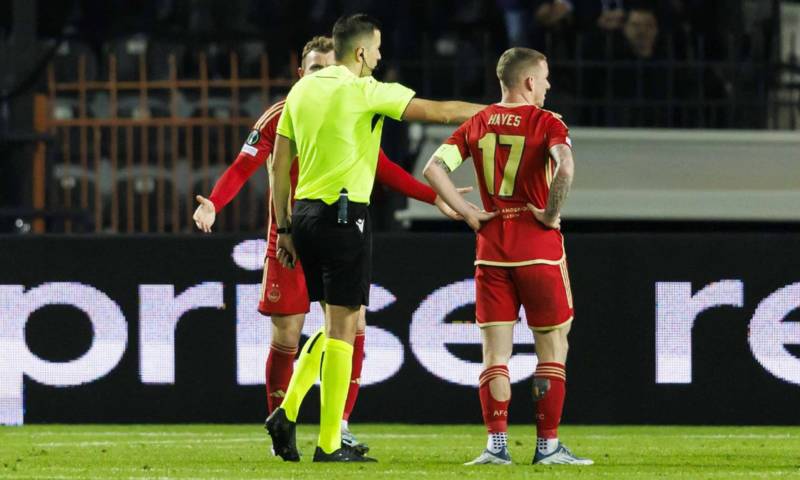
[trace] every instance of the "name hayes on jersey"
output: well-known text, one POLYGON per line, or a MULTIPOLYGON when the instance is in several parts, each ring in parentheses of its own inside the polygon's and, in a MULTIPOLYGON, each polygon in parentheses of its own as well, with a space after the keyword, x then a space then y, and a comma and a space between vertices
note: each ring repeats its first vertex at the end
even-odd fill
POLYGON ((498 125, 511 126, 516 127, 520 125, 521 120, 521 116, 512 114, 491 114, 488 123, 489 126, 494 125, 498 125))

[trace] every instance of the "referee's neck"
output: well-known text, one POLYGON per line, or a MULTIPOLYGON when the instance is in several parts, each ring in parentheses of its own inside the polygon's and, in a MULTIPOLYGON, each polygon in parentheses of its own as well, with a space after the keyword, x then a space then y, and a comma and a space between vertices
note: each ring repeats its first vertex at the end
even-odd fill
POLYGON ((362 67, 361 64, 354 62, 350 63, 346 62, 336 62, 336 65, 343 66, 345 67, 352 73, 357 77, 359 77, 361 72, 362 67))

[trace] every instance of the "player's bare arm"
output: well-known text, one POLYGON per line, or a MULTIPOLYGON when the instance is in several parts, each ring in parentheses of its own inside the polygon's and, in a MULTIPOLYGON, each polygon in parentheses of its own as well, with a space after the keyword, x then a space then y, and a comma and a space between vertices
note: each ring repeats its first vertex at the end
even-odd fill
POLYGON ((558 144, 550 148, 551 157, 555 160, 557 165, 555 175, 550 186, 547 204, 544 210, 537 209, 529 203, 528 206, 533 212, 538 221, 551 228, 560 228, 560 213, 569 193, 574 176, 574 162, 571 148, 565 144, 558 144))
MULTIPOLYGON (((453 220, 464 220, 464 217, 452 208, 441 196, 437 194, 434 204, 440 211, 445 216, 453 220)), ((472 191, 473 187, 458 187, 456 190, 461 196, 472 191)), ((476 210, 480 210, 480 208, 470 202, 466 202, 471 209, 476 210)))
POLYGON ((456 124, 462 123, 486 107, 483 105, 459 101, 435 101, 418 98, 414 98, 409 103, 403 115, 403 121, 417 121, 433 123, 456 124))
POLYGON ((273 155, 270 164, 270 188, 272 189, 276 220, 279 231, 276 244, 278 258, 282 265, 288 268, 293 268, 296 255, 290 232, 281 233, 280 229, 291 227, 288 212, 291 192, 290 177, 290 170, 295 148, 292 141, 288 138, 277 134, 273 155))
POLYGON ((486 212, 474 208, 464 199, 450 179, 448 175, 450 170, 442 159, 434 155, 429 161, 425 168, 423 173, 425 177, 437 193, 452 209, 456 211, 473 230, 477 232, 481 227, 482 222, 487 221, 496 216, 498 212, 486 212))

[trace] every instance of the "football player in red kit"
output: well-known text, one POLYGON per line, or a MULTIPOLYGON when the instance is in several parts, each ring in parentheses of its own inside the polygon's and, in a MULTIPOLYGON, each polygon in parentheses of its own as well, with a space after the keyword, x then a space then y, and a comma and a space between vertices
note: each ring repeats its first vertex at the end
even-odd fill
POLYGON ((591 460, 575 457, 558 439, 557 431, 561 416, 565 393, 567 337, 573 318, 573 305, 562 234, 560 230, 560 213, 572 182, 574 167, 568 129, 559 116, 542 108, 549 85, 547 58, 539 52, 525 48, 512 48, 503 53, 498 62, 497 72, 502 92, 502 101, 489 106, 461 125, 434 154, 425 169, 425 176, 434 188, 465 220, 477 233, 475 284, 477 322, 482 332, 484 369, 479 380, 479 394, 485 424, 489 434, 486 450, 469 464, 510 464, 511 459, 507 446, 507 421, 511 387, 508 365, 513 345, 513 329, 522 306, 535 339, 538 365, 534 374, 533 391, 536 402, 537 446, 533 460, 534 464, 593 464, 591 460), (482 224, 457 192, 447 175, 469 157, 473 159, 484 209, 497 215, 482 224))

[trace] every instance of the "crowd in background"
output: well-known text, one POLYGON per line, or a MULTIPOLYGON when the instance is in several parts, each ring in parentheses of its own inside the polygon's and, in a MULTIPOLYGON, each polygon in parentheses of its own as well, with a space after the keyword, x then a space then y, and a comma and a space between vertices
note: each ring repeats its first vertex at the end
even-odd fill
MULTIPOLYGON (((332 23, 343 13, 361 11, 371 14, 383 23, 383 62, 376 75, 385 80, 399 79, 429 97, 456 97, 487 101, 497 96, 497 84, 487 73, 500 53, 510 46, 529 46, 543 51, 550 59, 556 87, 551 98, 557 107, 568 112, 576 124, 604 126, 665 126, 760 127, 764 122, 760 120, 746 124, 721 114, 698 121, 698 114, 682 107, 708 101, 720 103, 738 96, 762 99, 768 86, 770 72, 764 66, 774 55, 777 36, 775 2, 740 0, 419 0, 397 1, 344 0, 147 0, 132 2, 124 0, 78 0, 48 3, 48 15, 40 15, 39 33, 45 37, 68 39, 99 59, 105 54, 131 47, 130 37, 147 39, 151 75, 166 75, 166 51, 179 53, 179 76, 196 76, 199 52, 208 54, 211 78, 231 75, 227 52, 236 50, 241 60, 241 76, 259 75, 258 56, 269 52, 271 68, 288 77, 288 52, 296 51, 313 35, 329 33, 332 23), (641 103, 665 102, 670 108, 645 112, 633 108, 615 109, 610 106, 626 106, 625 101, 641 103), (729 70, 734 67, 738 76, 735 85, 729 70)), ((120 78, 135 76, 135 62, 121 63, 120 78)), ((97 74, 102 75, 103 63, 98 61, 97 74)))
MULTIPOLYGON (((38 1, 37 31, 42 43, 49 45, 57 81, 76 81, 78 57, 86 58, 86 81, 108 79, 108 54, 116 54, 118 80, 138 80, 139 56, 145 55, 150 80, 166 79, 169 74, 168 54, 176 55, 178 78, 198 78, 201 53, 207 58, 209 79, 230 77, 230 51, 239 57, 239 78, 254 78, 261 75, 260 58, 267 53, 272 77, 294 78, 289 59, 313 35, 328 34, 339 15, 364 11, 381 21, 383 38, 381 67, 374 74, 384 81, 398 80, 416 90, 422 97, 490 102, 499 99, 499 88, 493 69, 499 55, 510 46, 530 46, 548 55, 553 89, 549 92, 547 108, 560 112, 571 126, 719 128, 766 128, 772 111, 768 105, 780 76, 774 68, 780 36, 778 0, 228 0, 67 0, 55 2, 38 1)), ((383 146, 390 156, 411 170, 415 158, 404 126, 388 121, 383 146)), ((10 38, 13 1, 0 2, 0 46, 10 38)), ((241 95, 241 111, 256 118, 266 106, 256 91, 241 95)), ((108 111, 108 97, 103 93, 88 98, 89 115, 101 117, 108 111)), ((40 74, 30 90, 46 90, 44 69, 27 69, 40 74)), ((12 173, 28 167, 23 154, 13 163, 5 162, 12 173)), ((18 202, 14 184, 2 189, 12 205, 18 202)), ((118 107, 121 116, 128 115, 122 94, 118 107)), ((133 117, 140 101, 133 98, 128 103, 133 117)), ((192 98, 188 98, 184 116, 192 116, 192 98)), ((231 99, 220 97, 218 103, 226 110, 231 99)), ((397 205, 386 202, 386 219, 397 205)), ((274 90, 271 103, 287 92, 274 90)), ((16 111, 27 112, 27 101, 16 111)))

